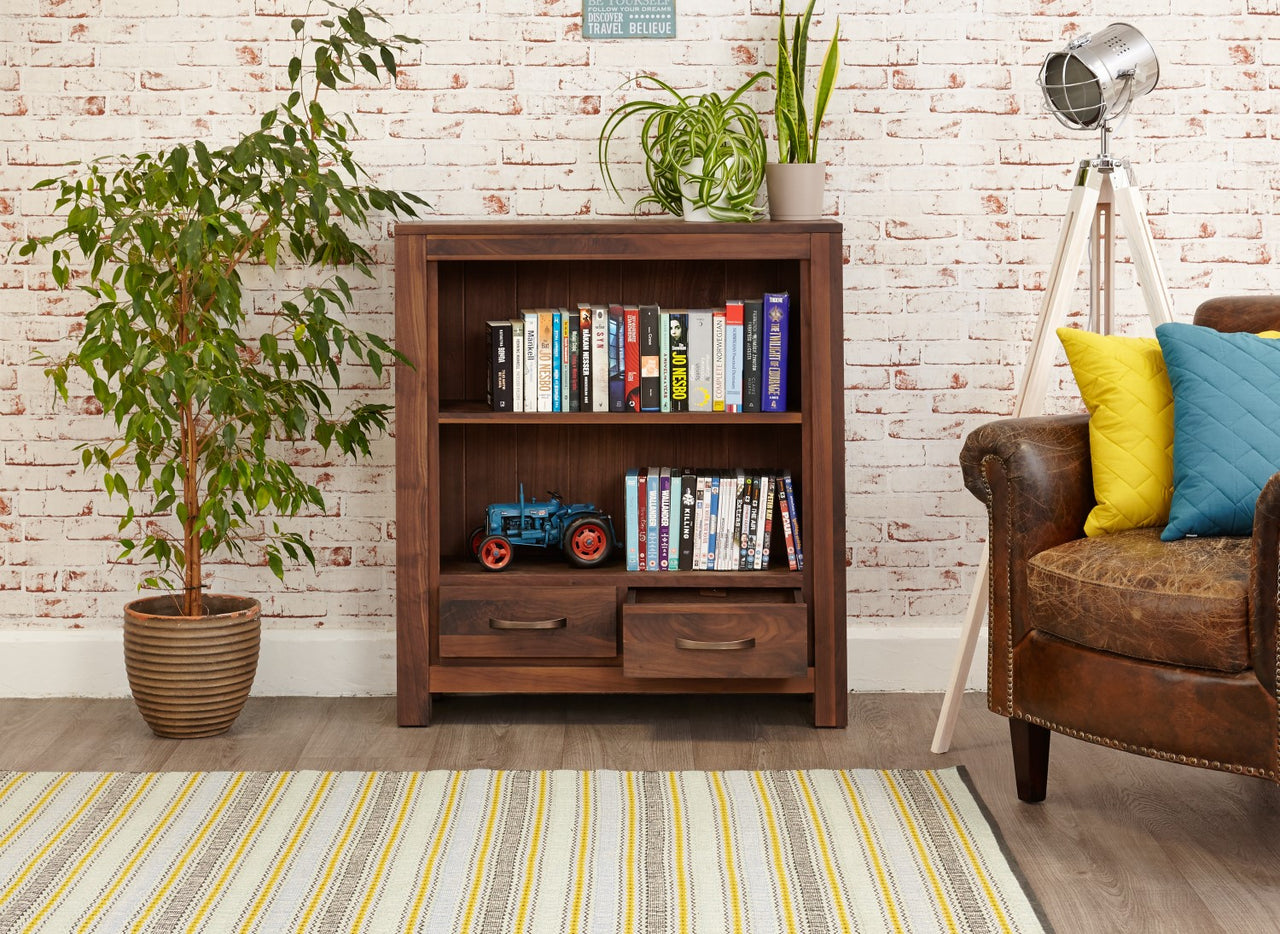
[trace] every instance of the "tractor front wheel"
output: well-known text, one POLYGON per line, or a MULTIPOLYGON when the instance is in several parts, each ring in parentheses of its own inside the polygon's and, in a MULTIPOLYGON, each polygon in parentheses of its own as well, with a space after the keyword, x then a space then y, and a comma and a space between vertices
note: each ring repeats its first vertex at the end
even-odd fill
POLYGON ((608 559, 612 550, 612 541, 606 524, 599 519, 591 518, 582 518, 573 522, 566 530, 563 549, 569 562, 578 567, 586 568, 598 566, 608 559))
POLYGON ((494 571, 499 571, 503 569, 510 563, 513 553, 513 549, 509 540, 501 535, 491 535, 485 537, 480 543, 477 555, 479 561, 487 569, 494 571))
POLYGON ((478 558, 481 544, 486 536, 486 528, 483 526, 478 526, 471 531, 468 541, 472 556, 478 558))

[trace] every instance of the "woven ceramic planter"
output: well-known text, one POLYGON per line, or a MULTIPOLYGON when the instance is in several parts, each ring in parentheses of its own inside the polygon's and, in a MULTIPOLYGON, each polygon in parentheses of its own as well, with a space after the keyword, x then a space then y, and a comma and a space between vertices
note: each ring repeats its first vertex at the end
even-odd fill
POLYGON ((175 739, 217 735, 228 730, 243 708, 255 676, 259 652, 261 608, 257 599, 213 594, 204 599, 210 614, 200 617, 173 616, 174 599, 169 596, 143 598, 126 604, 124 628, 125 667, 133 696, 140 714, 156 735, 175 739))

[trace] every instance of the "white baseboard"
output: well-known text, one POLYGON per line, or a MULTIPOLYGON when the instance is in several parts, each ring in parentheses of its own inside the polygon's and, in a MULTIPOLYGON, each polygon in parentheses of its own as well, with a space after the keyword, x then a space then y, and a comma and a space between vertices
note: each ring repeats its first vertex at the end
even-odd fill
MULTIPOLYGON (((252 694, 260 696, 324 696, 391 695, 395 689, 395 642, 393 633, 307 630, 285 631, 264 631, 261 656, 252 694)), ((0 631, 0 697, 125 697, 130 693, 124 672, 121 631, 0 631)), ((852 629, 848 639, 849 690, 853 691, 932 692, 946 689, 959 641, 959 626, 951 627, 884 627, 852 629)), ((979 689, 985 685, 985 635, 969 676, 968 689, 979 689)))
MULTIPOLYGON (((848 634, 848 682, 850 692, 941 692, 946 690, 960 646, 961 625, 917 627, 853 627, 848 634)), ((986 685, 987 642, 985 626, 977 645, 966 683, 966 690, 984 690, 986 685)))

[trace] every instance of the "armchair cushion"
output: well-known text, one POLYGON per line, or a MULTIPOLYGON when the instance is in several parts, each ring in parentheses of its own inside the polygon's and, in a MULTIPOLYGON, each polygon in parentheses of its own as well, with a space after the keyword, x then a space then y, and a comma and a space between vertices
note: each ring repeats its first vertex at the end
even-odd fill
POLYGON ((1190 538, 1170 543, 1161 542, 1156 527, 1076 540, 1037 553, 1027 565, 1031 627, 1093 649, 1151 662, 1238 673, 1250 667, 1248 631, 1248 598, 1251 540, 1247 537, 1190 538))
POLYGON ((1058 332, 1083 400, 1090 414, 1089 437, 1094 492, 1097 503, 1083 524, 1086 536, 1096 536, 1125 530, 1166 524, 1173 487, 1173 397, 1159 343, 1155 338, 1138 338, 1106 335, 1062 327, 1058 332))
POLYGON ((1252 529, 1254 508, 1263 485, 1280 467, 1280 342, 1245 333, 1223 333, 1201 326, 1172 323, 1156 328, 1168 372, 1174 399, 1173 493, 1168 524, 1161 537, 1170 542, 1188 535, 1248 535, 1252 529))

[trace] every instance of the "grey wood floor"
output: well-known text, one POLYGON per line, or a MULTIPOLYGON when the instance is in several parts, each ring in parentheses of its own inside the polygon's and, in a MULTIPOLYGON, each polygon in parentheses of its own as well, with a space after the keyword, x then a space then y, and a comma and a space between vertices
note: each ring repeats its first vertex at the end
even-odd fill
POLYGON ((964 765, 1058 934, 1103 932, 1276 932, 1280 926, 1280 789, 1266 782, 1141 758, 1054 735, 1048 801, 1039 805, 1021 805, 1014 794, 1006 721, 988 712, 980 695, 967 696, 951 752, 939 757, 929 751, 940 695, 861 694, 850 697, 850 727, 843 731, 812 729, 806 703, 794 698, 672 697, 457 697, 439 703, 435 726, 423 729, 398 729, 391 698, 253 698, 229 735, 190 742, 152 737, 127 700, 0 700, 0 770, 277 770, 281 769, 398 770, 491 767, 542 769, 923 768, 964 765))

